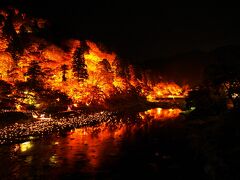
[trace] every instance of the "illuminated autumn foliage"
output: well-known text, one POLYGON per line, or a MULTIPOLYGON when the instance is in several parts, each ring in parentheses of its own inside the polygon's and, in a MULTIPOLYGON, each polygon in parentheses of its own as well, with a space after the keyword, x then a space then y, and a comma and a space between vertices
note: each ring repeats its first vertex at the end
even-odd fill
POLYGON ((181 87, 175 83, 171 82, 172 83, 167 83, 161 82, 159 83, 158 83, 154 86, 153 86, 152 90, 148 93, 147 98, 148 101, 156 101, 162 98, 183 98, 188 95, 189 87, 187 86, 181 87))
MULTIPOLYGON (((75 107, 97 105, 105 105, 107 100, 116 96, 123 97, 127 100, 133 94, 151 101, 156 101, 160 98, 184 97, 188 90, 183 88, 174 83, 165 83, 159 82, 158 84, 149 86, 148 80, 136 77, 134 68, 131 64, 129 67, 121 67, 120 61, 115 53, 104 52, 96 43, 89 41, 83 41, 71 39, 65 42, 64 48, 56 45, 42 38, 36 36, 35 31, 39 31, 45 26, 46 21, 42 19, 37 19, 29 17, 15 9, 9 9, 0 11, 1 20, 0 25, 0 79, 5 81, 16 87, 14 93, 22 98, 17 97, 17 101, 16 108, 21 109, 19 105, 24 102, 28 104, 40 104, 43 102, 38 102, 41 98, 37 97, 41 91, 49 91, 59 92, 69 97, 72 102, 70 108, 75 107), (18 91, 20 86, 23 91, 18 91)), ((58 101, 58 97, 54 100, 58 101)))

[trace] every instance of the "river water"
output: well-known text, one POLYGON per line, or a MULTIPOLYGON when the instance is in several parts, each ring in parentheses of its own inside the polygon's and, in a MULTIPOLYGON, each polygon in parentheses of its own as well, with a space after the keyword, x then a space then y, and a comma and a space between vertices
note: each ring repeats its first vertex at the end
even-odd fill
POLYGON ((16 144, 0 146, 0 179, 127 179, 131 178, 150 179, 160 178, 165 179, 201 179, 202 172, 198 169, 198 164, 194 161, 194 157, 184 141, 176 142, 172 140, 173 135, 169 134, 167 128, 163 128, 166 122, 179 120, 179 110, 170 109, 166 110, 159 108, 140 113, 141 120, 133 120, 134 116, 130 116, 127 121, 116 120, 116 122, 99 124, 93 127, 87 127, 76 129, 60 134, 16 144))

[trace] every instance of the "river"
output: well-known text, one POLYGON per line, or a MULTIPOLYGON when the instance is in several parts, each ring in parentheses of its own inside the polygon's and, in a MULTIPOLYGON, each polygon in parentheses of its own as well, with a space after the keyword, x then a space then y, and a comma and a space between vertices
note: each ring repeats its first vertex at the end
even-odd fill
POLYGON ((180 110, 172 109, 165 109, 157 108, 145 112, 139 113, 141 120, 133 120, 134 116, 129 116, 127 121, 118 120, 110 123, 103 123, 90 127, 86 127, 74 129, 67 132, 20 143, 0 146, 0 179, 128 179, 131 177, 135 179, 153 179, 157 178, 168 179, 202 179, 201 172, 198 167, 198 164, 194 161, 194 157, 184 140, 178 141, 177 142, 172 140, 173 135, 169 133, 167 128, 164 128, 166 123, 170 121, 178 121, 180 110))

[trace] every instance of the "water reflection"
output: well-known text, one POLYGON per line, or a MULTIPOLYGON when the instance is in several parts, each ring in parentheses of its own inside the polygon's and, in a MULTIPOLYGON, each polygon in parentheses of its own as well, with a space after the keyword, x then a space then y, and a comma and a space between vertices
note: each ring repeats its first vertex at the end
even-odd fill
POLYGON ((55 164, 53 165, 58 164, 58 159, 57 161, 58 157, 56 155, 52 155, 49 159, 50 164, 55 164))
MULTIPOLYGON (((105 123, 97 127, 91 127, 76 129, 68 133, 68 136, 65 142, 60 142, 65 144, 59 144, 60 146, 65 145, 69 146, 66 151, 66 155, 67 159, 69 165, 74 165, 76 162, 76 157, 84 159, 87 161, 86 167, 90 170, 99 167, 103 161, 110 156, 112 157, 116 156, 119 152, 120 148, 120 144, 123 139, 125 134, 128 134, 128 139, 133 134, 137 127, 137 125, 128 125, 119 123, 112 125, 105 123)), ((61 152, 57 152, 57 156, 62 156, 62 150, 61 152)))
POLYGON ((179 109, 170 109, 154 108, 156 109, 151 109, 144 112, 140 112, 139 114, 142 119, 152 118, 156 120, 164 120, 173 119, 179 116, 179 115, 182 111, 179 109))
POLYGON ((33 146, 31 141, 26 141, 28 142, 21 143, 20 146, 20 151, 23 152, 24 152, 32 148, 32 146, 33 146))
MULTIPOLYGON (((141 118, 136 121, 139 116, 133 116, 126 121, 125 121, 120 117, 114 121, 106 122, 96 126, 76 129, 70 131, 65 134, 49 138, 29 141, 0 149, 0 161, 8 163, 7 171, 3 170, 3 165, 0 165, 0 177, 5 174, 6 177, 14 172, 16 178, 28 178, 32 176, 41 177, 41 178, 53 176, 59 177, 63 174, 87 174, 93 176, 97 172, 108 172, 116 164, 121 160, 123 152, 125 152, 129 145, 136 142, 136 137, 148 136, 149 128, 151 125, 150 120, 154 119, 161 123, 159 120, 165 120, 177 117, 181 111, 177 109, 165 109, 158 108, 150 110, 138 114, 141 118), (135 117, 136 119, 131 119, 135 117)), ((136 151, 142 151, 142 148, 136 151)))

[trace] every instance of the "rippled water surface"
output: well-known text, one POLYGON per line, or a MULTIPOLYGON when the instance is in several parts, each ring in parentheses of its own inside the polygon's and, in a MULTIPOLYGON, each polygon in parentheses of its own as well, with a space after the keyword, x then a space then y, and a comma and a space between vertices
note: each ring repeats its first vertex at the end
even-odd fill
POLYGON ((192 160, 182 161, 182 154, 184 157, 185 150, 184 145, 171 142, 171 136, 167 137, 167 131, 161 128, 166 120, 177 120, 180 110, 165 110, 158 108, 138 114, 142 119, 136 121, 130 117, 128 121, 124 122, 118 119, 113 123, 105 123, 92 127, 86 127, 72 130, 66 133, 60 135, 56 135, 39 139, 16 144, 0 146, 0 179, 39 179, 43 178, 48 179, 67 179, 71 178, 76 179, 127 179, 129 177, 154 179, 156 177, 172 177, 177 178, 186 177, 187 171, 195 171, 195 169, 185 169, 185 167, 191 168, 191 164, 187 164, 192 160))

